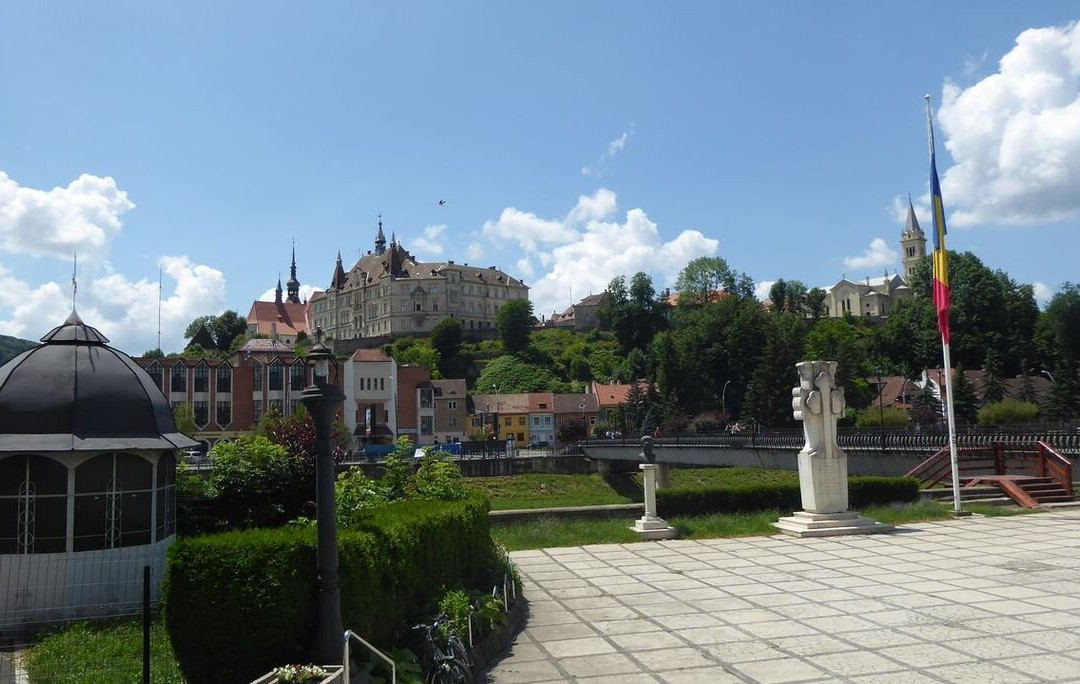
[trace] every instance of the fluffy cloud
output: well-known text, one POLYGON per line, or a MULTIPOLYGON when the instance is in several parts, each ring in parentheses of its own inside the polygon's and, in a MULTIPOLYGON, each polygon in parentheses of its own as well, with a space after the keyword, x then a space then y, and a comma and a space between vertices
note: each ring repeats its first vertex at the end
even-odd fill
POLYGON ((485 251, 482 244, 477 242, 471 242, 467 248, 467 254, 469 261, 478 262, 485 256, 485 251))
POLYGON ((0 170, 0 249, 12 253, 39 256, 54 256, 70 260, 73 253, 95 255, 104 252, 110 239, 120 233, 122 226, 121 216, 135 207, 124 191, 118 188, 113 178, 83 174, 67 186, 45 191, 21 186, 4 172, 0 170))
POLYGON ((845 268, 853 270, 864 270, 875 268, 894 266, 898 258, 898 253, 889 247, 888 243, 883 238, 874 238, 862 256, 844 257, 843 261, 845 268))
MULTIPOLYGON (((640 208, 628 210, 622 223, 616 219, 616 193, 602 188, 592 195, 580 197, 574 207, 561 219, 544 219, 514 209, 512 216, 529 218, 516 224, 542 230, 543 241, 534 232, 524 238, 507 233, 507 237, 516 238, 527 254, 518 261, 518 269, 533 268, 534 260, 547 270, 531 287, 530 296, 537 315, 549 315, 551 311, 563 311, 569 304, 570 291, 575 298, 603 291, 612 278, 619 275, 631 275, 639 271, 650 273, 658 289, 672 284, 683 267, 692 259, 716 254, 718 242, 695 230, 685 230, 668 242, 662 240, 657 227, 640 208), (548 244, 554 245, 547 250, 541 247, 548 244)), ((500 225, 508 215, 504 209, 499 222, 491 222, 484 227, 500 225)))
POLYGON ((443 254, 442 238, 446 230, 447 226, 443 224, 437 225, 430 225, 425 228, 421 237, 414 238, 410 244, 411 250, 416 254, 418 258, 424 258, 433 259, 443 254))
MULTIPOLYGON (((157 281, 143 279, 132 281, 117 273, 105 273, 95 277, 80 274, 77 305, 81 319, 97 328, 110 339, 113 346, 135 356, 157 346, 158 304, 159 290, 157 281)), ((181 349, 184 343, 183 332, 189 322, 199 315, 222 312, 225 307, 225 279, 221 271, 208 266, 194 264, 185 256, 166 256, 159 260, 163 275, 163 290, 161 294, 161 319, 162 347, 168 351, 181 349)), ((0 269, 0 333, 35 339, 62 322, 70 311, 70 285, 51 282, 33 286, 0 269)))
POLYGON ((498 220, 485 222, 482 231, 484 236, 501 240, 515 241, 528 253, 536 252, 541 245, 559 244, 571 241, 576 237, 576 233, 561 220, 545 220, 530 212, 524 212, 512 207, 508 207, 502 211, 498 220))
POLYGON ((761 281, 755 285, 754 292, 758 300, 763 301, 767 300, 769 297, 770 291, 772 287, 776 282, 771 280, 769 281, 761 281))
POLYGON ((1053 297, 1054 293, 1050 287, 1041 282, 1035 282, 1033 285, 1034 294, 1037 304, 1041 307, 1045 307, 1053 297))
POLYGON ((941 183, 951 225, 961 226, 989 222, 1020 224, 1060 220, 1080 213, 1080 94, 1080 22, 1068 26, 1030 29, 1017 36, 1015 47, 1000 59, 998 71, 966 88, 947 81, 938 118, 955 165, 946 171, 941 183))

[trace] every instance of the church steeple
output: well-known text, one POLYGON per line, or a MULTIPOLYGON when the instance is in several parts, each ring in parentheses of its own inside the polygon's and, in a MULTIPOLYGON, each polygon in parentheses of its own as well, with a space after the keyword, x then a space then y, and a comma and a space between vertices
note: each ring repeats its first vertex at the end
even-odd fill
POLYGON ((290 278, 287 284, 288 290, 288 296, 287 301, 291 303, 300 303, 299 294, 298 296, 300 284, 297 278, 297 274, 295 254, 295 239, 292 248, 292 257, 290 271, 290 278))
POLYGON ((905 279, 910 279, 918 262, 926 256, 926 237, 917 220, 910 195, 909 196, 909 209, 900 242, 903 252, 903 272, 905 279))
POLYGON ((339 250, 337 257, 335 268, 331 283, 331 288, 338 290, 342 289, 346 281, 346 276, 343 269, 341 254, 339 250))
POLYGON ((383 226, 380 213, 379 217, 377 234, 375 241, 375 253, 380 255, 384 253, 386 248, 386 239, 383 230, 383 226))
POLYGON ((275 291, 275 304, 282 305, 282 289, 281 278, 280 273, 275 291))

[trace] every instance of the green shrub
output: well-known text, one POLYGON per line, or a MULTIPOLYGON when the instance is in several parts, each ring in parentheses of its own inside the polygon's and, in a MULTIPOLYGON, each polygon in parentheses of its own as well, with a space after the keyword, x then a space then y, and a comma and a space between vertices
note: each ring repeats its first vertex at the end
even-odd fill
POLYGON ((439 613, 445 616, 446 620, 443 624, 444 636, 454 635, 463 640, 467 639, 468 631, 468 624, 472 610, 472 606, 468 592, 461 590, 454 590, 446 593, 440 601, 438 609, 439 613))
MULTIPOLYGON (((785 513, 801 509, 801 492, 798 483, 774 483, 762 482, 723 486, 696 486, 661 489, 656 492, 658 512, 665 517, 683 516, 722 513, 740 513, 775 509, 785 513)), ((849 507, 855 508, 898 501, 912 501, 918 498, 918 486, 915 480, 908 478, 878 477, 850 477, 849 482, 849 507)))
POLYGON ((388 498, 386 490, 378 483, 366 476, 360 468, 352 467, 347 471, 339 474, 335 483, 335 500, 337 521, 340 527, 354 527, 366 512, 387 502, 388 498))
MULTIPOLYGON (((180 539, 171 547, 163 593, 165 620, 177 658, 188 681, 204 683, 250 681, 275 666, 306 660, 316 603, 316 529, 299 525, 274 529, 250 530, 180 539)), ((382 648, 394 647, 408 631, 408 626, 430 615, 446 587, 492 585, 498 562, 490 536, 487 499, 474 495, 458 501, 409 500, 392 503, 371 510, 358 529, 339 530, 339 583, 344 624, 382 648)))
POLYGON ((899 502, 913 502, 919 500, 919 490, 918 481, 912 478, 902 477, 857 476, 849 478, 848 489, 849 507, 855 509, 862 509, 870 506, 883 505, 899 502))
POLYGON ((894 407, 887 407, 883 410, 878 407, 869 407, 858 411, 854 424, 858 429, 889 428, 906 428, 910 422, 908 410, 894 407))
POLYGON ((1036 403, 1005 399, 1001 401, 988 404, 979 409, 977 416, 978 425, 991 426, 1015 424, 1025 424, 1034 421, 1040 411, 1036 403))
POLYGON ((282 446, 274 443, 265 437, 244 435, 233 441, 220 441, 211 450, 209 456, 212 467, 206 485, 206 493, 224 507, 224 518, 234 525, 245 526, 264 526, 280 524, 298 512, 305 496, 305 484, 300 467, 299 461, 282 446))
POLYGON ((460 469, 445 452, 428 450, 423 457, 419 468, 414 479, 417 494, 424 498, 444 500, 454 500, 463 498, 467 492, 464 479, 460 469))

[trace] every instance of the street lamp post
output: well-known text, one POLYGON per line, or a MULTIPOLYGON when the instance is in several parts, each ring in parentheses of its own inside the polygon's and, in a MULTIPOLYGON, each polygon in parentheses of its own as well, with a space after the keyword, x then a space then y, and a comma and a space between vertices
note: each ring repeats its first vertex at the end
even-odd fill
POLYGON ((722 390, 722 415, 724 422, 725 428, 728 422, 728 416, 726 412, 726 391, 727 387, 732 380, 730 379, 724 382, 722 390))
MULTIPOLYGON (((1052 384, 1054 382, 1054 378, 1051 372, 1045 369, 1040 369, 1039 373, 1046 375, 1052 384)), ((1030 373, 1037 371, 1033 368, 1028 371, 1030 373)))
POLYGON ((879 395, 879 425, 881 444, 881 450, 884 452, 886 448, 886 441, 884 428, 883 411, 883 388, 881 370, 879 367, 877 370, 878 389, 879 395))
POLYGON ((340 593, 338 585, 338 556, 334 491, 334 465, 332 459, 332 439, 335 414, 344 397, 336 385, 330 381, 330 363, 333 355, 321 341, 321 331, 316 330, 316 345, 308 352, 307 360, 312 369, 312 383, 301 393, 301 399, 313 420, 316 432, 315 449, 316 473, 317 541, 317 619, 311 653, 314 663, 325 664, 340 662, 342 652, 341 639, 344 632, 341 614, 340 593))

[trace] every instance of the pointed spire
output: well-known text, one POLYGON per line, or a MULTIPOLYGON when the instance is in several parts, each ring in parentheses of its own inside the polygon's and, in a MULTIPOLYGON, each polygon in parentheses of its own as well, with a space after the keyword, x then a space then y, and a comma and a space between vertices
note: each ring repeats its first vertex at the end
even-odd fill
POLYGON ((282 289, 281 276, 279 272, 279 277, 277 283, 275 291, 275 303, 280 305, 282 302, 282 289))
POLYGON ((292 249, 292 258, 290 270, 290 278, 287 284, 288 290, 288 296, 287 301, 293 303, 300 303, 299 294, 299 290, 300 284, 297 278, 295 252, 295 239, 294 237, 292 249))
POLYGON ((380 255, 385 252, 386 244, 385 236, 383 230, 383 226, 381 214, 378 214, 378 228, 375 243, 375 253, 380 255))
POLYGON ((347 278, 343 269, 341 254, 339 250, 337 257, 334 273, 332 277, 331 284, 331 289, 342 290, 347 278))
POLYGON ((904 232, 905 235, 910 235, 925 236, 917 220, 913 207, 911 196, 909 195, 909 210, 907 216, 904 232))

